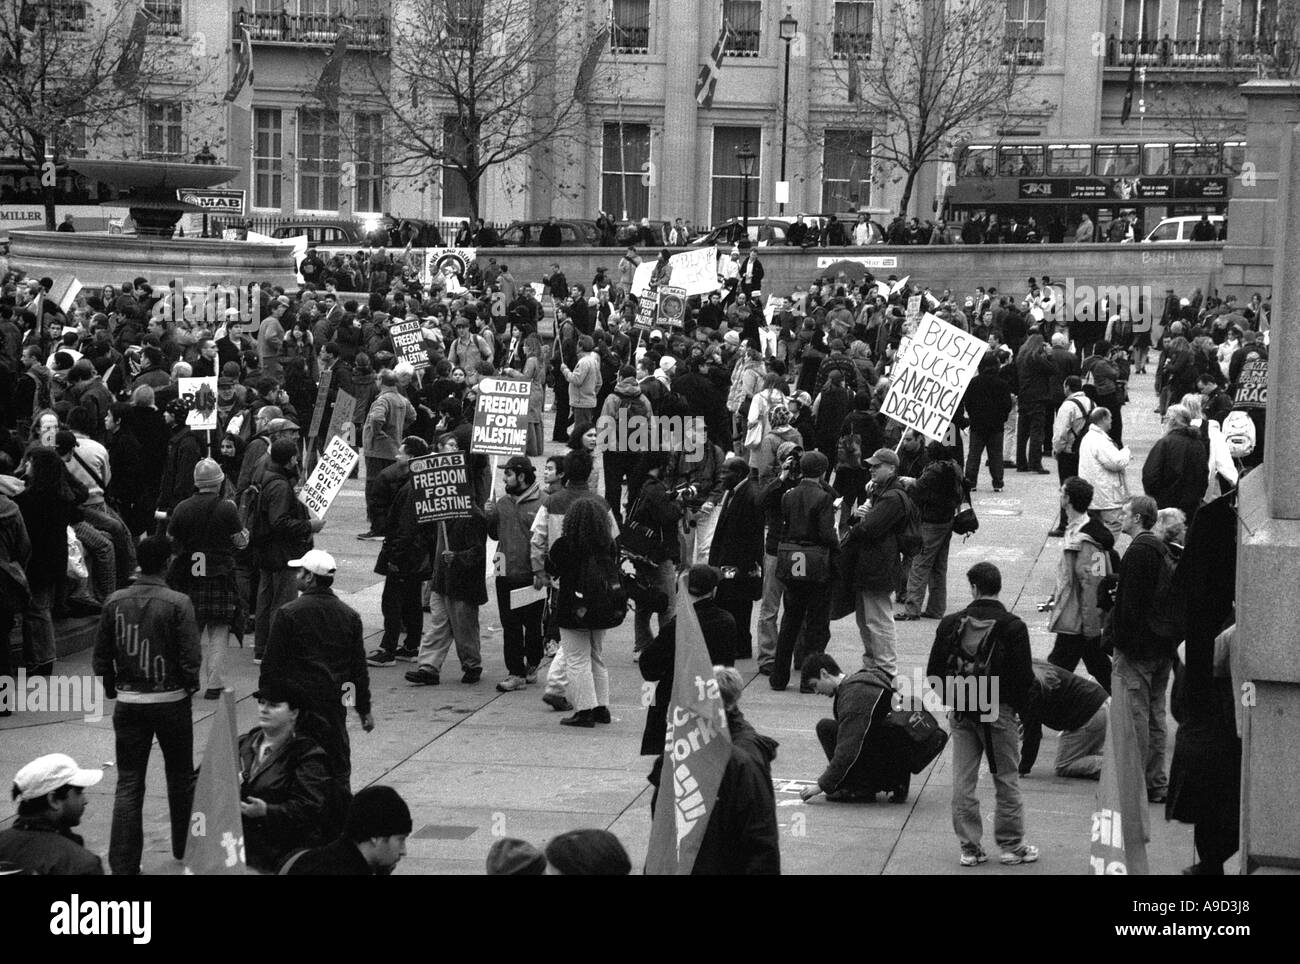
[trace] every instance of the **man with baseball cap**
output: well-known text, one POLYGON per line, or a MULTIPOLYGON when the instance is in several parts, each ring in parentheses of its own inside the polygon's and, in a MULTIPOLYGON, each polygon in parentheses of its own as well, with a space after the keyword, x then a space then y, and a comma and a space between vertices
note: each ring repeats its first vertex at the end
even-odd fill
POLYGON ((26 874, 45 876, 58 875, 103 875, 101 859, 85 848, 81 837, 71 830, 80 823, 86 804, 83 791, 99 783, 103 775, 102 770, 81 769, 69 755, 55 753, 43 756, 27 764, 15 775, 11 793, 17 804, 17 818, 12 827, 0 832, 0 863, 16 867, 26 874))
POLYGON ((854 510, 853 515, 858 521, 850 531, 846 548, 851 544, 856 555, 853 578, 856 620, 864 648, 864 668, 877 667, 892 679, 897 671, 896 649, 897 641, 890 595, 899 582, 900 566, 899 537, 908 523, 912 502, 898 481, 899 456, 892 449, 880 448, 865 461, 871 480, 868 490, 868 500, 854 510))
POLYGON ((300 595, 280 608, 272 622, 258 687, 283 681, 298 685, 307 696, 307 706, 299 721, 299 730, 318 741, 330 759, 335 792, 327 808, 326 825, 335 833, 350 796, 350 745, 346 723, 348 706, 354 706, 366 733, 375 727, 360 615, 336 596, 332 588, 337 567, 334 558, 324 550, 310 549, 300 557, 286 561, 290 572, 295 574, 300 595))

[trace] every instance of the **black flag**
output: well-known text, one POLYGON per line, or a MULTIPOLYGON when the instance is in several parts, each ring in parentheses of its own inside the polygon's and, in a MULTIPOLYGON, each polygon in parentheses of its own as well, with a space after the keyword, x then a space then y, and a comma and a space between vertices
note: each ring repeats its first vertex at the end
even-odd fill
POLYGON ((1126 124, 1131 115, 1137 77, 1137 55, 1135 51, 1132 63, 1123 100, 1120 121, 1121 125, 1126 124))

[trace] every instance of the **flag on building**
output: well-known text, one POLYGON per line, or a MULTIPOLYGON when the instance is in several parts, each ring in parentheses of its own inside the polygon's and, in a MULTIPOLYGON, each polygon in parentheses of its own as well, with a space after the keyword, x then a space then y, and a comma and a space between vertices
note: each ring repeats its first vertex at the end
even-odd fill
POLYGON ((148 36, 149 25, 154 21, 153 15, 141 5, 136 11, 129 33, 116 67, 114 81, 118 87, 130 87, 137 81, 143 59, 148 36))
POLYGON ((847 99, 850 104, 858 101, 860 94, 861 80, 857 49, 851 49, 848 53, 847 78, 847 99))
POLYGON ((721 66, 727 46, 735 37, 728 21, 724 19, 719 36, 712 49, 708 63, 701 66, 696 86, 696 99, 699 106, 706 108, 711 107, 720 73, 721 66))
POLYGON ((248 25, 240 23, 242 43, 236 53, 235 73, 230 86, 223 99, 241 110, 251 110, 252 106, 254 77, 252 59, 251 34, 248 25))
POLYGON ((679 582, 676 609, 674 678, 667 716, 664 757, 645 870, 646 874, 689 876, 717 801, 719 787, 731 755, 731 742, 724 705, 713 676, 712 665, 698 619, 683 576, 679 582))
POLYGON ((246 873, 244 836, 240 806, 240 781, 233 691, 224 689, 216 707, 194 794, 184 860, 187 875, 241 875, 246 873))
POLYGON ((590 86, 600 59, 609 42, 610 36, 610 28, 606 26, 599 31, 590 44, 582 61, 577 76, 573 96, 574 102, 585 103, 589 94, 590 86))
POLYGON ((1092 815, 1090 855, 1091 872, 1095 875, 1145 875, 1149 873, 1146 845, 1149 836, 1144 767, 1138 749, 1137 738, 1126 689, 1118 678, 1112 692, 1101 776, 1097 794, 1096 809, 1092 815))
POLYGON ((313 96, 331 110, 337 110, 341 86, 341 75, 348 42, 351 34, 351 25, 340 24, 337 38, 317 83, 313 96))
POLYGON ((1138 57, 1135 50, 1122 103, 1121 116, 1120 121, 1121 125, 1126 124, 1131 115, 1137 80, 1137 65, 1138 57))

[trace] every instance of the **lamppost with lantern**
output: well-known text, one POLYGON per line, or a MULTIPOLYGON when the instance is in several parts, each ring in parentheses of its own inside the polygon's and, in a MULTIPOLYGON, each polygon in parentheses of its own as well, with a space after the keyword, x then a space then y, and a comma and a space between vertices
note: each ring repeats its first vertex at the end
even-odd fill
POLYGON ((748 140, 735 150, 743 179, 742 186, 742 217, 743 237, 748 240, 749 200, 749 182, 752 177, 757 156, 752 150, 748 140))
MULTIPOLYGON (((780 167, 780 181, 784 184, 787 195, 789 190, 786 173, 788 121, 791 45, 798 33, 798 22, 787 6, 787 13, 779 22, 779 35, 785 46, 781 142, 780 167)), ((784 215, 785 201, 779 203, 779 212, 784 215)))

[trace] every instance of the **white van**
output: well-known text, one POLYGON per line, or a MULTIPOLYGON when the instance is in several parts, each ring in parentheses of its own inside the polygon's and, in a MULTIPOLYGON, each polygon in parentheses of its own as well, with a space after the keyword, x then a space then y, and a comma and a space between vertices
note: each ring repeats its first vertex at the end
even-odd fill
MULTIPOLYGON (((1143 240, 1147 242, 1190 242, 1195 225, 1201 221, 1201 215, 1193 215, 1166 218, 1159 222, 1143 240)), ((1210 214, 1207 219, 1215 228, 1217 234, 1225 219, 1223 215, 1210 214)))

